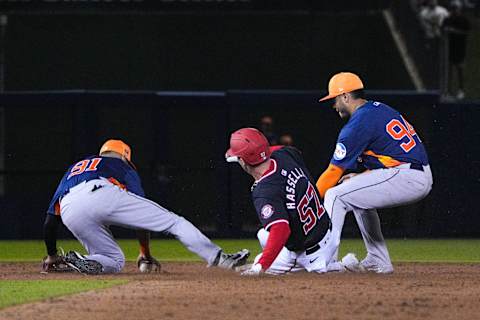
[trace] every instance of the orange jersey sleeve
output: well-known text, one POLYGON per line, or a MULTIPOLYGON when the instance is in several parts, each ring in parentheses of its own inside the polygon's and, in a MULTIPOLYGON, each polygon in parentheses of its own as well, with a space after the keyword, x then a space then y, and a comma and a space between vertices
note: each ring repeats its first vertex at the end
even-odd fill
POLYGON ((336 185, 342 176, 345 170, 340 167, 336 166, 337 165, 330 164, 328 168, 324 171, 317 181, 316 186, 319 192, 321 197, 324 198, 326 191, 332 187, 336 185))

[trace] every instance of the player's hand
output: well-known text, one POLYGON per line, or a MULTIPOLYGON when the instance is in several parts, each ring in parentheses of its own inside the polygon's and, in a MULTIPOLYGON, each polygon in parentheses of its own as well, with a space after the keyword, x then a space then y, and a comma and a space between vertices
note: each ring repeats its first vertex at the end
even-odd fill
POLYGON ((41 273, 58 272, 69 272, 74 270, 66 264, 63 257, 56 254, 51 256, 49 255, 43 258, 42 263, 42 268, 41 273))
POLYGON ((352 177, 357 175, 357 173, 349 173, 351 174, 347 174, 343 176, 342 176, 338 183, 339 184, 340 184, 349 179, 352 178, 352 177))
POLYGON ((262 272, 262 265, 258 263, 252 265, 250 265, 252 266, 248 269, 242 272, 241 273, 242 276, 257 276, 261 274, 262 272))
POLYGON ((137 266, 139 271, 143 273, 158 272, 160 271, 161 267, 159 261, 152 256, 151 255, 147 256, 143 255, 144 254, 140 254, 137 258, 137 266))

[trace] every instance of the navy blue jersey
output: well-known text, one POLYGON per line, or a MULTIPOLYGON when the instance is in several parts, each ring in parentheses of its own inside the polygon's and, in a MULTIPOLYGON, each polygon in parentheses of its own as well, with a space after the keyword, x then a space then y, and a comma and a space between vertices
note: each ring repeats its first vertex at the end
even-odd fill
POLYGON ((102 177, 108 179, 113 183, 118 185, 135 194, 144 197, 144 191, 142 187, 140 178, 135 170, 129 165, 120 159, 100 156, 90 156, 70 166, 61 180, 47 210, 47 214, 58 214, 58 209, 55 208, 60 198, 67 194, 71 188, 81 183, 102 177))
POLYGON ((285 246, 292 251, 302 251, 315 245, 323 238, 330 227, 330 220, 321 202, 313 179, 306 167, 299 151, 292 147, 285 147, 272 153, 271 158, 273 160, 270 169, 253 186, 252 197, 259 219, 266 230, 275 223, 288 222, 291 230, 291 234, 285 246))
POLYGON ((367 169, 374 169, 392 167, 405 163, 411 163, 423 165, 428 165, 428 158, 424 147, 418 135, 413 128, 400 113, 387 105, 378 102, 368 101, 354 112, 348 122, 342 129, 338 138, 335 151, 330 163, 347 170, 351 169, 355 171, 360 163, 367 169))

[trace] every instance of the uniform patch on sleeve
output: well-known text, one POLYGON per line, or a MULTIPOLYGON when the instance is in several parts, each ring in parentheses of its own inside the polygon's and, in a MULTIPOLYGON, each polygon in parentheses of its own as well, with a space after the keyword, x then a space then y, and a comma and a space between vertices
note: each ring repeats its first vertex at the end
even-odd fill
POLYGON ((272 216, 274 212, 274 207, 269 204, 267 204, 263 206, 261 210, 261 215, 263 219, 267 219, 272 216))
POLYGON ((336 146, 336 148, 334 154, 334 159, 338 161, 344 159, 347 153, 347 151, 345 145, 341 143, 337 143, 336 146))

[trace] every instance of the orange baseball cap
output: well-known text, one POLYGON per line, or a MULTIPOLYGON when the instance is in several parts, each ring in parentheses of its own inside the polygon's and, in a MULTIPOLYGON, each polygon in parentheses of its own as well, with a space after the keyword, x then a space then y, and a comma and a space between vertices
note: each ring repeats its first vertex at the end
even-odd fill
POLYGON ((336 74, 330 79, 328 87, 329 94, 318 101, 323 101, 334 98, 339 95, 357 90, 364 88, 363 84, 360 78, 356 74, 349 72, 341 72, 336 74))
POLYGON ((115 152, 125 157, 130 165, 134 168, 137 169, 131 161, 131 148, 125 143, 121 140, 117 140, 111 139, 107 141, 102 145, 102 146, 99 153, 100 155, 105 152, 115 152))

